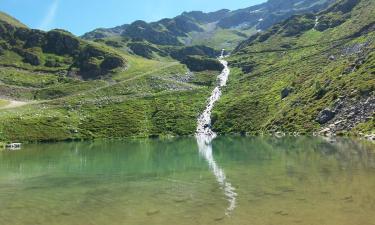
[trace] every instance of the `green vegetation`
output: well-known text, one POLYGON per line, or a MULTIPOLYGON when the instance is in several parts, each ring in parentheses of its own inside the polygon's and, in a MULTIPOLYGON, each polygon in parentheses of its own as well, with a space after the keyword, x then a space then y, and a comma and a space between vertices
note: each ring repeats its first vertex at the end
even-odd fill
MULTIPOLYGON (((374 97, 375 83, 375 70, 374 39, 375 5, 373 1, 362 0, 353 10, 348 12, 351 19, 346 19, 344 23, 337 27, 320 32, 309 25, 300 27, 301 19, 305 20, 307 16, 298 16, 270 29, 268 36, 266 40, 259 35, 242 44, 229 59, 232 70, 229 85, 226 89, 223 97, 215 109, 214 116, 214 129, 221 133, 248 133, 253 134, 265 132, 292 132, 309 133, 316 132, 330 124, 319 124, 316 120, 320 112, 327 108, 333 110, 338 117, 334 121, 336 127, 343 123, 342 132, 349 132, 357 121, 364 122, 355 129, 368 133, 374 132, 374 121, 367 119, 372 116, 370 103, 366 100, 374 97), (355 118, 366 117, 362 119, 350 119, 346 115, 353 113, 355 118)), ((314 17, 308 16, 310 22, 314 17)))
POLYGON ((9 103, 9 101, 1 99, 0 100, 0 108, 1 108, 8 105, 9 103))
POLYGON ((21 27, 25 28, 28 27, 16 19, 3 12, 0 12, 0 21, 2 21, 12 25, 16 27, 21 27))
MULTIPOLYGON (((46 32, 31 30, 0 18, 0 56, 0 98, 29 102, 21 107, 2 108, 10 102, 0 99, 0 141, 53 141, 101 138, 154 137, 163 136, 192 135, 196 128, 197 118, 204 108, 208 97, 212 90, 222 66, 216 59, 221 52, 205 45, 184 46, 180 41, 190 39, 192 34, 208 32, 212 36, 202 43, 221 46, 233 41, 230 45, 255 32, 257 22, 246 29, 239 27, 231 29, 214 29, 209 25, 229 12, 222 11, 215 14, 186 13, 181 17, 150 24, 140 21, 132 25, 109 30, 99 29, 100 33, 91 33, 88 37, 94 41, 84 41, 65 31, 57 30, 46 32), (117 32, 122 29, 128 30, 122 37, 117 32), (191 25, 190 31, 181 30, 185 25, 191 25), (161 24, 169 29, 162 29, 161 24)), ((374 24, 375 20, 374 2, 369 0, 345 0, 317 14, 287 15, 288 19, 271 27, 266 31, 252 36, 240 44, 228 59, 231 69, 230 79, 221 99, 216 106, 212 117, 213 129, 222 134, 232 133, 253 134, 276 132, 287 132, 312 133, 328 128, 339 134, 374 133, 373 107, 369 103, 374 98, 375 84, 374 24)), ((239 17, 231 15, 228 24, 236 24, 239 17)))

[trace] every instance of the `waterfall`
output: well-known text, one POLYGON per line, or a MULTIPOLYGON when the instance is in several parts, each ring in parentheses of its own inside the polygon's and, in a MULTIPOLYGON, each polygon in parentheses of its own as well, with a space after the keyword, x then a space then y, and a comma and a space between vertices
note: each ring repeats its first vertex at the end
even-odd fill
POLYGON ((227 82, 230 72, 228 65, 228 62, 224 60, 224 51, 223 49, 221 55, 219 58, 220 63, 224 66, 224 68, 222 72, 218 77, 218 85, 213 91, 208 101, 208 103, 204 111, 198 119, 198 125, 196 133, 198 136, 201 135, 212 136, 210 137, 215 138, 217 136, 211 129, 211 116, 214 105, 220 98, 222 94, 221 88, 225 86, 226 86, 227 82))
POLYGON ((225 61, 224 52, 223 49, 221 55, 219 58, 220 63, 224 66, 222 73, 218 77, 218 85, 213 91, 209 99, 206 107, 204 111, 198 119, 198 125, 196 133, 196 137, 200 155, 206 160, 212 173, 213 173, 218 183, 223 191, 226 198, 229 204, 226 210, 226 215, 229 216, 236 206, 236 200, 237 194, 234 187, 232 185, 227 179, 225 173, 223 169, 219 167, 213 156, 213 152, 212 141, 217 137, 216 133, 212 131, 211 126, 211 116, 214 105, 220 98, 222 94, 222 87, 226 86, 227 82, 230 72, 227 61, 225 61))

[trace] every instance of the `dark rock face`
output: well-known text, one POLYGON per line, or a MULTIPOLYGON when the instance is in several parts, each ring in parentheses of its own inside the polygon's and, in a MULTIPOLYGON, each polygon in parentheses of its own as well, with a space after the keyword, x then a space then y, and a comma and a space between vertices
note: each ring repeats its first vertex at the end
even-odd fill
POLYGON ((172 58, 182 61, 188 56, 192 56, 193 55, 198 56, 202 56, 215 58, 219 56, 220 52, 217 51, 212 48, 205 46, 192 46, 190 47, 185 47, 177 50, 171 51, 170 55, 171 55, 172 58))
POLYGON ((115 56, 107 56, 103 61, 100 66, 102 70, 106 71, 114 69, 120 67, 124 66, 125 64, 124 60, 122 58, 115 56))
POLYGON ((331 120, 335 117, 335 112, 334 112, 329 109, 323 109, 325 110, 321 111, 316 119, 317 122, 321 124, 325 124, 331 120))
POLYGON ((192 71, 196 71, 196 72, 208 70, 213 70, 220 71, 224 69, 223 65, 217 60, 203 57, 195 56, 188 56, 181 62, 185 64, 186 64, 188 68, 192 71))
POLYGON ((28 37, 27 36, 25 44, 24 46, 25 48, 42 47, 45 41, 45 33, 41 31, 35 30, 31 30, 28 37))
POLYGON ((12 48, 13 51, 24 58, 24 62, 28 63, 32 65, 37 66, 41 64, 41 62, 38 56, 35 54, 31 52, 26 51, 20 48, 14 47, 16 48, 12 48))
POLYGON ((133 39, 141 40, 143 39, 148 41, 154 44, 167 45, 181 45, 180 41, 178 40, 176 36, 171 35, 170 33, 166 31, 162 31, 155 29, 152 25, 147 23, 143 21, 136 21, 127 28, 122 35, 125 36, 129 37, 133 39))
POLYGON ((153 58, 153 52, 155 52, 157 53, 161 56, 165 56, 169 55, 165 52, 159 49, 148 43, 144 42, 132 42, 127 45, 133 52, 135 54, 149 59, 153 58))
POLYGON ((54 30, 47 33, 46 39, 46 43, 43 47, 43 51, 53 53, 60 55, 68 54, 69 55, 74 55, 79 48, 80 44, 78 39, 69 34, 65 33, 61 31, 54 30))
POLYGON ((28 52, 25 51, 23 55, 24 59, 25 62, 35 66, 37 66, 41 64, 41 62, 38 56, 35 54, 28 52))
POLYGON ((83 49, 75 63, 80 70, 80 75, 85 79, 93 79, 105 74, 111 70, 125 65, 125 60, 119 56, 109 53, 103 51, 93 46, 88 45, 83 49))

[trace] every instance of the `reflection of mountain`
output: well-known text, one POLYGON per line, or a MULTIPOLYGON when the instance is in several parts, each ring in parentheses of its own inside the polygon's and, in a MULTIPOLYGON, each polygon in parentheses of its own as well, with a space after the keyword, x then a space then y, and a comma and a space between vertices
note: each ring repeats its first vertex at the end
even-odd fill
POLYGON ((229 205, 227 208, 226 215, 228 215, 235 209, 236 205, 236 200, 237 194, 235 191, 235 189, 230 182, 227 181, 224 170, 221 168, 219 166, 216 162, 213 156, 213 151, 211 141, 212 143, 212 139, 210 136, 198 135, 197 138, 197 142, 200 154, 208 163, 210 169, 215 176, 218 183, 223 190, 227 200, 228 200, 229 205))

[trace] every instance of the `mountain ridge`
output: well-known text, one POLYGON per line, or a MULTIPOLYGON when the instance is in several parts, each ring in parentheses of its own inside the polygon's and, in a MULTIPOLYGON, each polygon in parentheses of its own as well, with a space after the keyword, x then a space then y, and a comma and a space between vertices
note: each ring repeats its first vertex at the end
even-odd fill
POLYGON ((166 18, 155 22, 147 23, 143 21, 136 21, 132 23, 113 28, 105 29, 101 28, 85 34, 81 37, 90 40, 106 38, 116 36, 120 36, 138 40, 142 39, 157 45, 186 45, 203 44, 217 49, 226 48, 233 48, 241 40, 246 39, 249 35, 253 34, 257 31, 267 29, 274 24, 283 20, 295 14, 299 14, 309 12, 317 12, 331 4, 334 0, 325 0, 317 2, 312 0, 301 1, 299 0, 289 0, 285 1, 275 0, 270 0, 264 3, 246 8, 232 11, 225 9, 207 13, 200 11, 185 12, 180 15, 170 19, 166 18), (220 39, 220 35, 224 35, 231 40, 226 41, 210 43, 215 37, 220 39))

